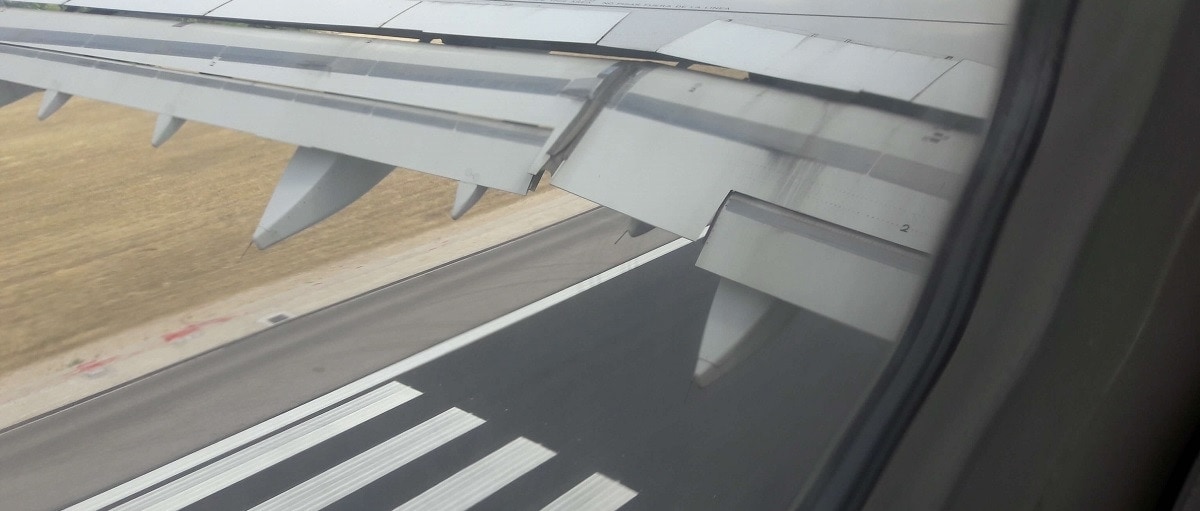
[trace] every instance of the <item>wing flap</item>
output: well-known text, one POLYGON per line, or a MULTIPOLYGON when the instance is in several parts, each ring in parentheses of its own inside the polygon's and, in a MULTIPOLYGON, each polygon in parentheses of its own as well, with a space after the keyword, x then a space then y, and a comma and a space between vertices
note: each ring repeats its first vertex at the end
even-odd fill
POLYGON ((179 25, 166 21, 13 9, 0 12, 0 47, 8 64, 0 72, 0 79, 44 89, 79 95, 252 133, 280 141, 412 169, 515 193, 525 193, 544 163, 552 139, 573 120, 586 100, 570 93, 568 85, 600 75, 612 64, 601 60, 421 45, 301 32, 204 25, 179 25))
POLYGON ((540 55, 411 44, 292 31, 243 29, 209 25, 176 26, 165 21, 13 10, 0 15, 0 42, 147 65, 423 107, 495 119, 549 126, 568 121, 581 102, 558 93, 575 79, 596 77, 612 63, 604 61, 557 56, 550 58, 540 55))
POLYGON ((699 267, 802 308, 888 340, 898 340, 910 312, 904 305, 913 303, 923 284, 929 267, 929 255, 770 204, 735 194, 720 209, 697 262, 699 267))
POLYGON ((502 122, 413 107, 337 97, 326 94, 263 85, 210 76, 164 70, 0 45, 0 79, 48 90, 85 97, 252 133, 265 138, 305 147, 311 147, 475 183, 516 193, 527 191, 551 129, 502 122))
POLYGON ((696 239, 710 222, 731 190, 923 252, 934 250, 979 143, 977 135, 953 131, 902 116, 745 83, 662 68, 645 71, 598 115, 588 132, 554 176, 554 185, 685 237, 696 239))

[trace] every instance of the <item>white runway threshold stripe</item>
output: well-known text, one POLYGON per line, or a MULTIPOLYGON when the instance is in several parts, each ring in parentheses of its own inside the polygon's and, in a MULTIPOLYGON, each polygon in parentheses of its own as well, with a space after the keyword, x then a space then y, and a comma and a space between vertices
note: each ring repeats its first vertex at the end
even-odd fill
POLYGON ((526 473, 532 470, 554 456, 554 452, 528 439, 521 437, 509 443, 446 479, 400 506, 394 511, 462 511, 468 509, 526 473))
POLYGON ((483 424, 484 420, 457 408, 452 408, 436 416, 254 507, 253 511, 279 510, 284 511, 303 511, 320 509, 356 491, 446 443, 483 424))
POLYGON ((277 416, 181 458, 66 509, 70 511, 97 511, 271 434, 286 426, 395 378, 400 375, 462 348, 641 266, 689 245, 691 240, 680 238, 482 325, 469 330, 277 416))
POLYGON ((203 448, 129 481, 70 507, 65 511, 94 511, 99 510, 234 450, 258 440, 274 432, 363 391, 375 385, 355 385, 341 388, 277 416, 203 448))
POLYGON ((420 395, 420 392, 398 383, 393 382, 378 389, 337 407, 316 417, 221 459, 125 503, 114 509, 123 510, 150 510, 157 511, 181 509, 352 428, 384 413, 420 395))
POLYGON ((636 496, 637 492, 601 474, 596 473, 586 479, 543 508, 542 511, 615 511, 621 507, 636 496))

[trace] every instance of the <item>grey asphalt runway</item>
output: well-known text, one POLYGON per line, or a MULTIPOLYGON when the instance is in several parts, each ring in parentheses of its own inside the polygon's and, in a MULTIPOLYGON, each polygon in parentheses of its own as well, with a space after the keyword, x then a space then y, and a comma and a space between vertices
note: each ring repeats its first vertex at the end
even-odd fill
MULTIPOLYGON (((189 509, 246 509, 320 478, 448 413, 470 414, 477 426, 396 467, 362 480, 362 485, 331 500, 331 509, 392 509, 442 491, 453 497, 476 494, 479 509, 540 509, 590 477, 602 477, 635 496, 621 509, 780 509, 787 505, 830 448, 892 350, 888 343, 803 311, 777 336, 708 388, 699 388, 690 379, 716 277, 693 266, 699 247, 694 244, 675 251, 465 347, 400 375, 396 380, 422 394, 193 502, 189 509), (487 489, 465 490, 499 476, 505 470, 475 470, 488 459, 523 446, 537 461, 497 458, 512 477, 487 489)), ((612 245, 625 227, 624 218, 608 212, 595 212, 452 266, 296 320, 55 415, 0 435, 0 495, 19 509, 57 508, 79 501, 265 419, 416 351, 546 294, 589 275, 670 239, 660 231, 612 245)), ((333 486, 322 483, 313 491, 330 494, 333 486)))
POLYGON ((604 210, 598 210, 445 267, 278 326, 38 420, 0 432, 0 510, 59 509, 341 386, 363 375, 597 273, 674 238, 660 231, 614 244, 628 225, 627 217, 604 210))
POLYGON ((698 247, 688 247, 470 346, 401 376, 398 381, 426 392, 422 397, 286 464, 272 468, 194 506, 198 509, 228 509, 258 503, 453 405, 489 421, 435 454, 399 469, 336 503, 331 509, 392 509, 516 436, 525 436, 558 452, 557 456, 481 502, 479 509, 539 509, 591 473, 603 473, 639 493, 624 509, 748 510, 785 508, 822 458, 891 350, 886 343, 814 316, 798 317, 772 342, 708 388, 698 388, 691 379, 700 334, 716 279, 693 266, 698 247))

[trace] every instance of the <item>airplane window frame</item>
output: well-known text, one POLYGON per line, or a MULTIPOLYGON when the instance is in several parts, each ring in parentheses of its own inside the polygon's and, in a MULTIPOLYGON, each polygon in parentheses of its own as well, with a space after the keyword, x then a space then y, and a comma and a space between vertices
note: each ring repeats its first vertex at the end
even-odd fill
POLYGON ((1036 151, 1050 111, 1077 4, 1076 0, 1023 1, 1018 10, 1003 79, 986 137, 952 219, 926 285, 903 336, 851 425, 847 428, 824 467, 794 501, 792 509, 856 509, 862 507, 904 433, 954 351, 972 311, 1007 214, 1036 151))

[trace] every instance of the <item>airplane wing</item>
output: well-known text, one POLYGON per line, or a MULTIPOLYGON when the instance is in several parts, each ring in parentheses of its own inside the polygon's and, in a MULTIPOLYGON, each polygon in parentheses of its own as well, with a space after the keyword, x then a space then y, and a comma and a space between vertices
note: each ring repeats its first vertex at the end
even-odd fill
POLYGON ((942 1, 914 0, 895 8, 875 1, 742 2, 736 10, 714 0, 692 0, 667 7, 644 3, 549 1, 461 3, 425 0, 356 0, 339 3, 336 12, 315 0, 72 0, 48 3, 79 12, 0 7, 0 107, 42 89, 41 119, 76 95, 159 113, 151 142, 160 146, 187 120, 216 125, 299 146, 263 214, 253 241, 262 249, 309 227, 353 202, 398 166, 460 181, 451 214, 457 219, 489 188, 524 195, 549 173, 553 185, 689 239, 706 239, 697 265, 722 277, 707 324, 695 377, 704 385, 753 349, 753 340, 803 309, 891 341, 898 339, 916 296, 981 140, 993 102, 1010 7, 946 8, 942 1), (747 71, 754 80, 739 80, 684 69, 692 61, 747 71), (682 65, 545 53, 546 49, 669 59, 682 65), (342 33, 454 40, 469 46, 424 44, 342 33))
MULTIPOLYGON (((720 21, 765 28, 784 33, 819 34, 836 41, 852 40, 866 45, 938 56, 952 55, 996 67, 1003 59, 1014 6, 1013 2, 921 0, 888 1, 868 0, 676 0, 670 3, 641 0, 521 0, 509 1, 383 0, 341 0, 333 10, 328 1, 314 0, 8 0, 13 5, 36 4, 149 16, 168 16, 248 22, 422 38, 454 37, 488 45, 535 47, 570 45, 595 51, 654 53, 685 36, 704 38, 705 32, 693 33, 720 21)), ((764 40, 727 40, 722 47, 729 53, 755 54, 764 40)))

